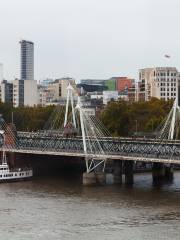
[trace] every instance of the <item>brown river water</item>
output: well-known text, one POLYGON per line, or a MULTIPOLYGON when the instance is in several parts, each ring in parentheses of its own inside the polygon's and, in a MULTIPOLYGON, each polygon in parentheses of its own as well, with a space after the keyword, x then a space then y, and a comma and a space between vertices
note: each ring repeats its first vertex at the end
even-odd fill
POLYGON ((94 239, 99 240, 146 240, 167 239, 176 240, 180 240, 180 172, 176 172, 173 184, 167 184, 157 187, 152 186, 152 179, 150 173, 135 175, 135 183, 133 187, 117 186, 83 187, 81 181, 78 177, 41 177, 28 182, 10 183, 0 184, 0 240, 27 240, 31 239, 36 240, 90 240, 94 239))

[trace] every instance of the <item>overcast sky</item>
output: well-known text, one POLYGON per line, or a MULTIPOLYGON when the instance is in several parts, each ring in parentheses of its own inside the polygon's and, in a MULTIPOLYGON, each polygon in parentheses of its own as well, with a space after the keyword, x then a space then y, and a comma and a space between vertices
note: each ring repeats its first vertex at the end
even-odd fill
POLYGON ((4 77, 9 80, 19 76, 20 68, 20 51, 19 40, 23 38, 35 42, 35 77, 37 80, 49 77, 56 78, 66 76, 74 77, 78 80, 84 78, 108 78, 114 76, 127 76, 137 78, 138 69, 143 67, 160 66, 175 66, 180 69, 180 0, 0 0, 0 60, 4 65, 4 77), (165 59, 164 54, 172 55, 170 59, 165 59))

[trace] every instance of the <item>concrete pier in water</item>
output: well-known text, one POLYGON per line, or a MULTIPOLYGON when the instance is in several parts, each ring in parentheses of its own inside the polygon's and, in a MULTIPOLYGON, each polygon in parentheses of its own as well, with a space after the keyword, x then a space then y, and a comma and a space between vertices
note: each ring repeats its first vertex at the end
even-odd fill
POLYGON ((130 185, 132 185, 134 182, 134 168, 133 170, 134 162, 132 161, 125 161, 124 164, 124 168, 125 180, 125 184, 130 185))
POLYGON ((106 172, 99 171, 95 171, 88 173, 87 172, 83 173, 83 185, 89 186, 92 185, 103 185, 108 184, 106 185, 118 184, 122 184, 123 165, 123 162, 121 161, 116 161, 110 160, 107 164, 106 172))
POLYGON ((153 179, 153 183, 159 183, 163 181, 172 181, 173 179, 173 165, 169 164, 168 165, 161 163, 153 163, 152 172, 153 179))

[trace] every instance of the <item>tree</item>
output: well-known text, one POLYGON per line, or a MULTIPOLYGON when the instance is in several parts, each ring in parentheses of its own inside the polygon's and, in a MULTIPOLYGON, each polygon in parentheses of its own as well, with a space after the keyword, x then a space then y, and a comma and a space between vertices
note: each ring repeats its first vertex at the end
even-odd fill
POLYGON ((136 127, 138 130, 138 132, 151 132, 155 130, 160 124, 167 115, 171 108, 173 103, 170 99, 170 101, 159 100, 155 98, 152 98, 151 101, 145 102, 139 102, 131 103, 120 100, 116 102, 109 103, 101 113, 101 119, 104 124, 113 136, 128 136, 133 135, 136 131, 136 127))

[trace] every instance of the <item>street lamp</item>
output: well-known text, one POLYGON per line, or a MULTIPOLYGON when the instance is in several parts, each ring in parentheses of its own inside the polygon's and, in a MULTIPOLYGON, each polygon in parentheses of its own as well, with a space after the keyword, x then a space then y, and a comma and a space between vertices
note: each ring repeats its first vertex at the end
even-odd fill
POLYGON ((136 125, 135 126, 136 131, 135 134, 137 137, 138 124, 137 126, 138 122, 139 121, 135 120, 136 125))
POLYGON ((152 133, 154 130, 154 121, 152 119, 151 121, 152 133))

